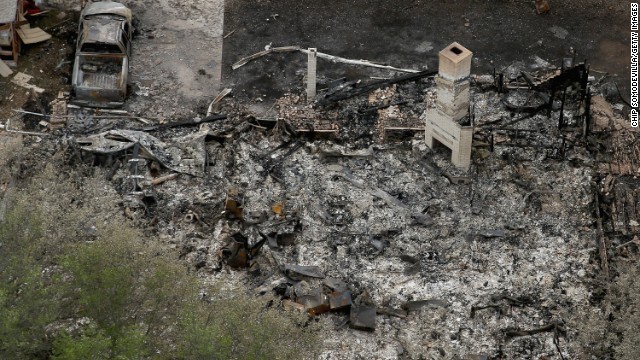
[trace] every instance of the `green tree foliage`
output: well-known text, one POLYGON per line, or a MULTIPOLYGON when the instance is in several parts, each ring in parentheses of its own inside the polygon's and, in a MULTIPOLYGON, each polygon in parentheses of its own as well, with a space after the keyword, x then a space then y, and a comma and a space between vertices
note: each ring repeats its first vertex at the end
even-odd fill
POLYGON ((20 208, 6 214, 0 228, 0 358, 38 358, 46 356, 50 349, 50 345, 46 339, 45 326, 55 320, 59 315, 58 304, 56 300, 56 293, 48 285, 49 279, 42 274, 41 262, 43 258, 42 249, 43 242, 38 224, 38 218, 24 208, 20 208))
POLYGON ((73 337, 67 334, 61 335, 56 341, 54 354, 52 358, 55 360, 106 360, 111 358, 111 349, 112 343, 109 337, 102 332, 96 333, 88 333, 77 337, 73 337))
POLYGON ((237 294, 237 296, 214 301, 213 306, 200 303, 195 307, 184 313, 180 325, 179 349, 178 353, 180 358, 187 359, 245 359, 249 360, 286 359, 297 359, 302 358, 312 350, 320 346, 314 326, 306 327, 301 326, 307 319, 305 314, 296 318, 284 317, 277 309, 265 309, 263 304, 256 300, 237 294))
POLYGON ((313 326, 305 326, 306 318, 298 318, 266 306, 265 301, 250 297, 241 291, 226 293, 204 288, 214 297, 205 301, 199 295, 204 285, 175 260, 175 254, 156 244, 155 239, 144 237, 117 214, 118 197, 104 193, 105 186, 99 180, 88 178, 84 182, 64 181, 79 178, 75 175, 56 174, 48 169, 14 199, 0 224, 0 359, 296 359, 308 357, 316 346, 317 329, 313 326))

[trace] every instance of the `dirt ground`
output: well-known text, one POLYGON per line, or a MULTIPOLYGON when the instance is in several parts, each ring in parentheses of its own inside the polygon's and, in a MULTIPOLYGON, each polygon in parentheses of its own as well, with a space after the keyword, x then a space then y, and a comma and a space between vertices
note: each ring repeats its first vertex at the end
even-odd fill
MULTIPOLYGON (((553 2, 550 14, 538 15, 531 1, 458 1, 435 3, 427 1, 375 2, 363 0, 326 2, 300 1, 257 1, 221 0, 192 3, 165 0, 160 2, 128 1, 135 14, 137 32, 130 72, 132 89, 126 110, 162 120, 175 117, 192 117, 201 114, 222 87, 232 88, 237 98, 254 101, 254 107, 263 111, 273 104, 268 102, 293 89, 302 87, 307 58, 301 54, 275 54, 253 62, 233 72, 230 65, 241 58, 262 50, 266 45, 316 47, 322 52, 354 59, 362 59, 419 70, 437 68, 437 52, 454 40, 474 51, 473 73, 480 74, 502 70, 515 62, 529 62, 535 56, 557 65, 575 49, 577 60, 588 59, 594 70, 610 74, 609 80, 617 82, 623 92, 628 88, 629 66, 627 25, 629 9, 623 2, 589 0, 584 2, 562 1, 553 2)), ((73 19, 51 31, 67 45, 55 41, 27 47, 18 70, 39 75, 33 81, 55 94, 57 89, 67 90, 71 67, 54 68, 64 59, 72 59, 75 25, 73 19), (53 56, 41 56, 53 52, 53 56)), ((319 81, 346 77, 350 80, 392 76, 391 72, 331 63, 319 59, 319 81)), ((0 79, 0 110, 21 102, 8 98, 18 90, 5 79, 0 79)), ((40 20, 44 29, 58 22, 53 15, 40 20)))
MULTIPOLYGON (((300 54, 271 55, 232 72, 230 65, 241 58, 264 49, 265 45, 281 46, 298 45, 304 48, 317 47, 318 51, 353 59, 362 59, 420 70, 426 68, 437 69, 437 52, 455 40, 474 52, 472 74, 492 74, 494 67, 499 71, 518 61, 529 62, 534 55, 557 65, 575 49, 577 60, 588 59, 594 69, 608 73, 622 86, 626 86, 629 78, 629 9, 627 2, 605 1, 552 1, 550 14, 537 15, 533 1, 523 0, 484 1, 460 0, 443 2, 422 0, 378 1, 365 0, 331 1, 262 0, 258 1, 227 0, 225 10, 225 34, 235 31, 225 40, 223 59, 223 76, 225 85, 237 89, 236 94, 246 92, 249 99, 276 97, 294 87, 302 86, 302 76, 306 70, 306 57, 300 54), (554 26, 566 30, 566 34, 554 34, 554 26)), ((345 76, 351 80, 383 75, 369 69, 333 64, 319 59, 317 75, 333 79, 345 76)))
MULTIPOLYGON (((194 117, 203 110, 218 92, 221 79, 223 1, 206 1, 190 4, 179 1, 122 1, 133 10, 135 31, 129 73, 130 95, 124 110, 163 121, 177 118, 194 117)), ((78 11, 65 9, 68 16, 61 20, 56 17, 61 10, 55 7, 48 15, 31 19, 32 26, 39 26, 51 33, 55 37, 47 42, 24 47, 16 70, 35 76, 32 83, 45 89, 47 97, 51 98, 60 90, 69 91, 77 28, 78 11)), ((1 78, 0 83, 0 115, 6 118, 11 107, 20 108, 29 97, 8 79, 1 78)))
POLYGON ((225 1, 219 0, 188 2, 174 0, 148 1, 127 1, 136 17, 137 36, 133 44, 133 58, 130 69, 131 73, 132 95, 125 109, 135 113, 144 113, 151 117, 163 120, 184 117, 193 117, 202 111, 215 96, 219 89, 221 78, 223 10, 225 1))
MULTIPOLYGON (((38 26, 50 33, 54 37, 47 42, 28 45, 23 45, 16 72, 22 72, 34 76, 30 83, 45 89, 46 95, 50 100, 59 91, 69 91, 73 60, 73 54, 77 29, 76 16, 73 12, 61 19, 56 18, 60 11, 55 10, 46 16, 31 19, 32 26, 38 26)), ((4 122, 12 113, 12 109, 20 109, 29 98, 31 92, 10 82, 10 78, 0 78, 0 118, 4 122)))

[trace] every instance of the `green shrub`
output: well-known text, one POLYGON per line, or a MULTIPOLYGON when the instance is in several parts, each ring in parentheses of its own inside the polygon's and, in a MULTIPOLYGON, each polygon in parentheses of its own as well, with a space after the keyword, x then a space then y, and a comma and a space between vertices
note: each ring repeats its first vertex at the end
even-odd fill
POLYGON ((56 294, 49 285, 49 279, 42 277, 43 243, 37 215, 23 207, 18 207, 5 214, 4 221, 0 222, 0 358, 4 359, 15 358, 44 358, 50 349, 44 329, 46 325, 55 320, 60 314, 56 294))
POLYGON ((73 279, 69 287, 75 290, 77 314, 92 319, 112 341, 111 353, 116 357, 124 354, 118 347, 119 342, 141 336, 143 341, 129 343, 125 348, 140 357, 155 353, 157 357, 192 359, 296 359, 312 350, 315 345, 314 336, 314 327, 302 328, 302 319, 290 317, 274 309, 266 309, 264 303, 239 292, 218 295, 218 299, 208 302, 198 300, 198 283, 180 266, 176 266, 163 256, 150 256, 135 240, 135 232, 120 230, 116 233, 111 233, 90 244, 78 244, 70 255, 64 257, 64 267, 70 271, 73 279))
POLYGON ((302 325, 309 319, 293 317, 265 306, 265 302, 251 297, 242 292, 222 293, 209 288, 204 291, 213 294, 214 300, 203 301, 199 295, 203 285, 176 260, 177 256, 151 238, 146 238, 122 217, 117 195, 102 181, 96 178, 82 178, 79 173, 57 173, 50 165, 40 174, 35 176, 30 184, 12 198, 0 226, 0 359, 295 359, 309 357, 316 346, 317 327, 302 325))
POLYGON ((179 357, 186 359, 246 359, 250 360, 273 359, 299 359, 311 356, 320 346, 318 339, 319 325, 302 326, 308 319, 306 315, 300 313, 297 317, 292 314, 284 314, 277 309, 265 308, 264 302, 236 293, 230 293, 237 295, 216 300, 209 304, 201 303, 184 314, 180 324, 179 357))
POLYGON ((55 341, 55 347, 52 359, 57 360, 106 360, 111 358, 111 339, 102 332, 91 334, 87 334, 77 337, 73 337, 65 333, 55 341))

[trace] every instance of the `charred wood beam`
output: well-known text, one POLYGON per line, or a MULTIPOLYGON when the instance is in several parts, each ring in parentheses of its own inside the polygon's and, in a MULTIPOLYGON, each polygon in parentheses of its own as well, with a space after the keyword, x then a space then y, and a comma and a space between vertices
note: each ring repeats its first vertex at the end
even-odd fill
POLYGON ((535 88, 536 86, 533 77, 529 74, 523 71, 521 71, 521 75, 522 77, 529 86, 531 88, 535 88))
MULTIPOLYGON (((609 284, 610 275, 608 261, 608 242, 603 230, 602 220, 600 208, 599 195, 597 188, 596 188, 594 196, 594 201, 597 229, 598 243, 600 260, 601 264, 601 269, 605 277, 607 294, 610 291, 609 284)), ((607 307, 606 311, 609 312, 610 305, 606 299, 607 303, 607 307)))
POLYGON ((553 105, 556 92, 554 87, 554 89, 551 90, 551 93, 549 101, 547 105, 547 112, 546 116, 549 117, 551 117, 551 113, 553 109, 553 105))
POLYGON ((487 309, 494 309, 499 310, 501 306, 498 304, 487 304, 489 305, 479 306, 472 306, 471 308, 471 312, 470 317, 473 319, 475 316, 476 312, 487 309))
POLYGON ((110 182, 113 178, 115 174, 120 168, 122 164, 120 161, 116 160, 111 167, 106 176, 106 180, 110 182))
POLYGON ((559 75, 555 76, 540 84, 534 87, 535 90, 549 90, 553 93, 558 90, 561 90, 575 83, 582 83, 583 78, 584 74, 587 70, 587 67, 585 63, 582 63, 564 71, 559 75))
POLYGON ((203 123, 212 122, 227 119, 227 115, 212 115, 199 120, 191 120, 181 121, 149 127, 142 129, 142 131, 155 131, 165 129, 178 127, 185 126, 196 126, 203 123))
POLYGON ((635 237, 640 234, 630 234, 626 236, 630 236, 633 235, 634 237, 633 239, 617 246, 616 245, 616 250, 618 250, 625 247, 626 246, 633 244, 639 245, 640 243, 638 239, 635 237))
MULTIPOLYGON (((283 161, 294 153, 304 145, 304 143, 299 141, 294 141, 292 147, 285 153, 281 156, 277 158, 272 158, 268 159, 265 165, 265 169, 267 170, 267 173, 271 174, 275 167, 279 165, 283 161)), ((287 143, 287 148, 290 143, 287 143)))
POLYGON ((562 360, 566 360, 565 359, 560 348, 559 339, 559 335, 566 336, 566 330, 558 321, 554 322, 539 328, 527 330, 511 329, 505 329, 505 335, 508 339, 516 337, 535 335, 536 334, 546 332, 553 332, 553 342, 559 355, 562 360))
POLYGON ((534 302, 530 297, 526 296, 515 297, 504 294, 500 294, 491 296, 492 303, 486 305, 478 306, 471 306, 471 317, 473 318, 476 312, 482 310, 491 308, 500 310, 501 305, 497 303, 502 301, 506 302, 508 306, 524 307, 525 306, 530 305, 534 302))
POLYGON ((588 89, 586 94, 585 101, 585 116, 584 121, 583 136, 586 138, 587 135, 591 133, 591 126, 592 122, 591 113, 591 107, 592 95, 590 90, 588 89))
POLYGON ((248 123, 253 126, 265 129, 273 129, 277 124, 278 120, 275 118, 258 118, 251 116, 247 118, 248 123))
POLYGON ((566 99, 567 89, 566 87, 563 92, 563 95, 560 110, 559 118, 558 129, 562 129, 566 125, 564 121, 564 108, 566 99))
POLYGON ((269 151, 260 157, 260 159, 264 159, 268 157, 272 154, 281 149, 287 148, 288 147, 297 142, 294 140, 289 140, 279 145, 275 148, 269 151))
POLYGON ((503 300, 507 301, 511 306, 521 306, 528 305, 533 303, 533 301, 530 297, 526 296, 515 297, 504 294, 498 294, 500 295, 495 295, 491 297, 491 300, 495 302, 503 300))
POLYGON ((503 93, 504 91, 504 74, 502 73, 496 74, 496 70, 494 67, 493 71, 493 75, 494 85, 498 93, 503 93))
POLYGON ((396 309, 383 307, 380 307, 376 308, 376 313, 379 314, 397 317, 402 319, 406 319, 407 315, 407 311, 400 309, 396 309))
POLYGON ((525 330, 513 329, 505 329, 505 336, 510 339, 516 337, 533 335, 545 332, 553 332, 553 342, 559 355, 562 360, 565 360, 564 355, 562 355, 562 351, 560 349, 560 342, 559 335, 565 335, 567 331, 564 327, 556 321, 555 321, 550 324, 540 327, 536 329, 525 330))
POLYGON ((405 100, 401 101, 391 102, 389 103, 371 107, 361 110, 359 110, 359 113, 362 114, 372 112, 378 110, 379 110, 393 106, 400 105, 408 103, 408 101, 405 100))
POLYGON ((428 70, 412 74, 405 75, 391 79, 378 81, 347 91, 334 94, 330 96, 322 97, 317 101, 317 105, 321 106, 325 106, 360 95, 370 92, 378 88, 387 87, 389 85, 418 80, 427 77, 436 75, 437 71, 428 70))
POLYGON ((566 333, 566 329, 561 325, 557 322, 554 322, 547 325, 538 328, 526 330, 514 329, 508 329, 504 330, 505 336, 509 338, 534 335, 539 333, 548 332, 556 332, 562 334, 566 333))

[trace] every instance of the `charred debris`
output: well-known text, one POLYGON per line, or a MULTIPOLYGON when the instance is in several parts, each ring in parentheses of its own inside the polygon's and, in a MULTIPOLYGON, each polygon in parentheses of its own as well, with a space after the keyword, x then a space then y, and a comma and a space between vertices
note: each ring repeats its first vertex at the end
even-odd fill
POLYGON ((609 259, 617 252, 637 250, 637 167, 637 135, 623 127, 619 105, 612 106, 599 94, 604 75, 593 75, 588 63, 569 58, 558 68, 540 60, 529 67, 520 62, 500 71, 470 77, 471 103, 465 123, 473 128, 472 164, 468 172, 452 167, 446 147, 427 148, 424 141, 425 111, 436 102, 435 71, 424 71, 373 81, 346 79, 318 80, 318 97, 309 100, 300 88, 278 99, 265 114, 252 113, 225 89, 198 118, 165 120, 118 110, 90 110, 67 105, 64 93, 43 107, 36 96, 33 107, 17 110, 4 129, 63 145, 69 165, 88 164, 100 169, 122 195, 122 209, 128 217, 161 236, 171 247, 176 247, 191 270, 207 278, 244 278, 238 285, 281 298, 283 308, 304 311, 313 317, 334 312, 336 327, 395 334, 405 351, 453 352, 473 348, 508 357, 523 352, 570 354, 566 340, 567 330, 557 309, 562 302, 589 303, 589 296, 580 284, 590 266, 589 255, 597 253, 599 268, 607 272, 609 259), (434 343, 449 343, 424 350, 412 349, 415 335, 402 329, 437 326, 434 343), (550 332, 550 345, 530 338, 550 332), (31 129, 19 129, 18 120, 38 124, 31 129), (597 243, 583 243, 584 236, 596 233, 597 243), (434 315, 426 323, 420 314, 426 309, 434 315), (502 328, 498 334, 488 324, 502 328))

